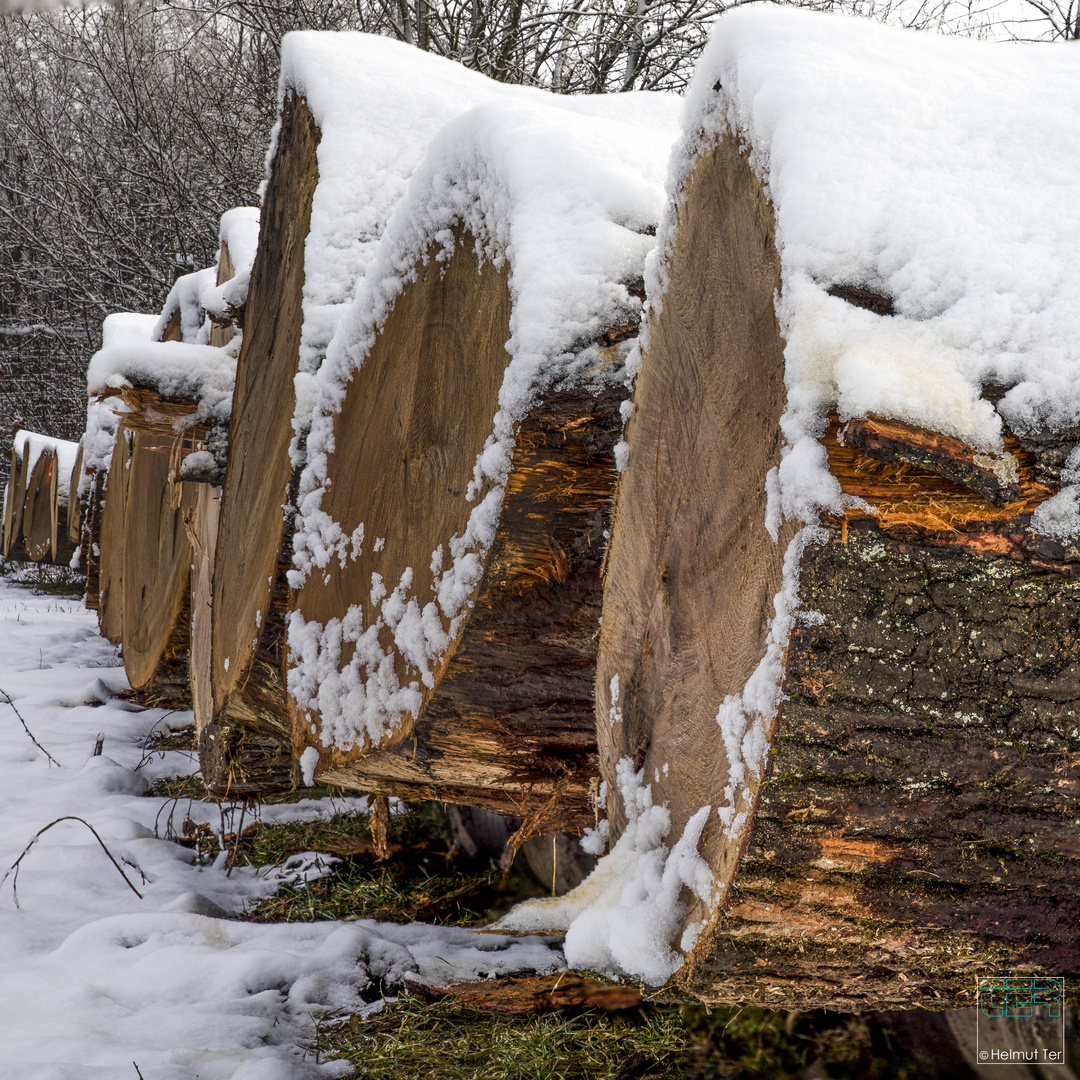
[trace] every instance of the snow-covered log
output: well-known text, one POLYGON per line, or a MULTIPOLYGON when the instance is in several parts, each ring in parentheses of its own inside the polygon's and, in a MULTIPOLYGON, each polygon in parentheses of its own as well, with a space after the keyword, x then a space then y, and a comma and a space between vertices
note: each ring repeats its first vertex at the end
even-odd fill
MULTIPOLYGON (((80 506, 79 547, 79 563, 85 572, 87 581, 86 602, 88 608, 101 612, 101 541, 108 473, 114 454, 118 423, 117 415, 126 408, 117 396, 89 395, 86 425, 81 443, 82 460, 77 492, 80 506)), ((102 323, 102 349, 122 344, 145 343, 151 339, 158 321, 158 316, 131 312, 119 312, 107 316, 102 323)), ((119 595, 114 590, 111 597, 119 604, 119 595)), ((117 523, 117 516, 113 515, 112 529, 117 523)), ((116 644, 120 639, 105 635, 116 644)), ((122 514, 118 521, 122 527, 122 514)))
POLYGON ((63 513, 59 514, 59 495, 58 499, 58 528, 65 536, 72 555, 79 546, 81 533, 82 507, 79 491, 83 470, 84 451, 80 440, 68 482, 67 497, 63 505, 63 513))
MULTIPOLYGON (((395 119, 391 140, 412 139, 418 165, 379 242, 353 259, 367 270, 316 378, 320 349, 303 344, 321 310, 306 267, 301 335, 279 318, 274 346, 291 364, 276 373, 261 360, 257 397, 238 384, 237 407, 251 416, 249 462, 240 473, 240 426, 230 446, 215 583, 214 683, 219 722, 269 732, 292 710, 292 737, 306 776, 362 790, 465 802, 581 826, 594 820, 587 793, 595 776, 590 698, 600 569, 624 387, 621 367, 636 329, 639 295, 629 293, 650 248, 674 102, 642 96, 562 105, 542 94, 499 87, 440 60, 368 42, 393 60, 386 108, 355 116, 379 160, 387 153, 387 132, 371 128, 371 117, 395 119), (449 103, 487 102, 445 127, 424 149, 413 116, 421 84, 446 117, 449 103), (263 509, 272 543, 256 563, 239 503, 263 509), (281 514, 279 490, 295 487, 300 472, 297 517, 281 514), (251 586, 245 589, 222 545, 244 554, 251 586), (222 604, 217 582, 236 589, 237 602, 222 604), (293 382, 298 391, 295 409, 280 408, 293 382), (410 70, 418 63, 432 71, 425 83, 410 70), (268 476, 261 492, 241 477, 268 476), (403 109, 395 97, 406 84, 411 92, 403 109)), ((281 198, 291 227, 303 217, 293 206, 301 153, 317 157, 311 235, 324 183, 342 185, 340 134, 353 101, 328 103, 329 88, 306 72, 307 102, 288 97, 266 199, 248 332, 259 335, 261 258, 281 198)), ((386 203, 385 178, 369 168, 360 179, 386 203)), ((302 294, 282 280, 280 255, 267 266, 291 298, 302 294)), ((296 71, 318 53, 297 49, 286 70, 296 71)), ((326 256, 309 238, 304 259, 326 256)))
POLYGON ((121 645, 123 630, 123 579, 126 500, 129 473, 131 434, 119 429, 115 434, 108 467, 100 485, 100 508, 96 525, 97 540, 90 539, 96 553, 97 612, 102 635, 115 645, 121 645))
POLYGON ((28 476, 22 510, 22 530, 25 554, 33 562, 51 561, 53 518, 51 496, 52 481, 57 471, 57 459, 55 449, 50 445, 44 445, 38 453, 28 476))
POLYGON ((853 1010, 972 1004, 974 974, 999 970, 1074 976, 1080 969, 1080 679, 1080 514, 1077 509, 1080 347, 1080 217, 1069 195, 1080 167, 1080 134, 1072 122, 1080 81, 1068 47, 1013 47, 940 39, 802 11, 747 7, 724 15, 696 76, 649 292, 651 308, 608 553, 595 707, 612 847, 592 879, 566 898, 513 914, 507 926, 565 929, 569 963, 676 982, 704 1001, 853 1010))
MULTIPOLYGON (((216 493, 226 437, 235 375, 234 320, 241 318, 257 233, 258 210, 237 207, 221 217, 219 266, 180 279, 148 333, 146 316, 117 316, 87 371, 92 402, 87 438, 96 445, 115 439, 110 475, 126 455, 125 478, 106 488, 103 519, 110 526, 97 545, 103 565, 99 606, 104 632, 120 644, 132 686, 162 700, 187 703, 208 679, 208 661, 199 676, 189 671, 195 601, 205 605, 207 534, 201 520, 210 510, 201 488, 216 493), (119 425, 115 435, 105 430, 99 413, 107 409, 119 425)), ((204 617, 202 641, 208 631, 208 617, 204 617)), ((94 548, 91 522, 87 547, 94 548)))
POLYGON ((22 510, 25 496, 29 462, 24 451, 23 440, 18 439, 22 429, 16 428, 9 457, 8 479, 4 498, 3 517, 2 552, 4 558, 19 559, 24 551, 22 527, 22 510))
POLYGON ((66 513, 68 483, 77 449, 77 444, 18 429, 14 432, 9 468, 8 487, 5 494, 3 531, 3 555, 14 560, 67 564, 73 552, 65 534, 58 534, 58 513, 66 513))
MULTIPOLYGON (((293 603, 286 574, 292 567, 292 532, 297 480, 304 461, 304 431, 318 387, 315 377, 341 318, 355 301, 387 223, 433 135, 452 118, 481 103, 504 99, 545 100, 542 93, 498 84, 449 61, 365 34, 290 34, 283 47, 280 123, 275 134, 241 352, 213 589, 212 678, 217 746, 243 732, 280 741, 290 762, 292 737, 285 683, 286 619, 293 603)), ((398 273, 409 276, 433 237, 426 237, 422 246, 407 253, 398 273)), ((236 785, 247 766, 231 759, 221 775, 236 785)), ((212 773, 208 761, 226 761, 217 750, 204 758, 204 773, 212 773)), ((294 782, 297 773, 283 772, 282 782, 294 782)))

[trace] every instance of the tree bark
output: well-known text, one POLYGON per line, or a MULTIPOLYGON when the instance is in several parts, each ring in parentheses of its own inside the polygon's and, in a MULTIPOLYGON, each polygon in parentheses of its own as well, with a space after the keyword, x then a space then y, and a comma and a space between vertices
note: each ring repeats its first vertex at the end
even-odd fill
MULTIPOLYGON (((843 490, 873 507, 825 521, 798 564, 799 621, 782 656, 784 704, 772 724, 770 757, 762 778, 738 783, 729 826, 720 819, 737 754, 723 740, 717 712, 762 659, 790 525, 774 541, 765 530, 765 474, 778 460, 784 395, 782 345, 771 300, 779 279, 770 204, 732 138, 703 152, 687 184, 661 312, 652 324, 627 435, 631 451, 619 488, 607 574, 596 696, 602 770, 611 785, 617 760, 629 756, 673 816, 669 845, 698 808, 711 808, 698 848, 715 875, 712 903, 685 894, 688 923, 702 923, 696 945, 674 981, 685 991, 707 1002, 852 1011, 972 1005, 976 975, 1015 971, 1072 976, 1080 967, 1080 603, 1080 549, 1030 532, 1031 511, 1057 489, 1061 465, 1080 432, 1006 437, 1006 455, 991 460, 949 437, 878 416, 831 424, 823 437, 830 468, 843 490)), ((611 823, 617 837, 626 811, 615 805, 611 823)))
POLYGON ((1000 509, 971 489, 904 465, 873 463, 837 443, 838 424, 824 438, 843 490, 871 501, 880 517, 850 512, 844 522, 828 522, 828 540, 807 550, 801 569, 800 599, 824 620, 791 635, 784 688, 787 695, 753 832, 731 894, 721 948, 695 970, 691 984, 700 992, 766 1001, 781 988, 785 1005, 857 1009, 925 1004, 952 1007, 973 1002, 974 975, 1005 971, 1071 975, 1080 969, 1076 926, 1080 920, 1080 614, 1080 551, 1027 530, 1031 510, 1053 491, 1039 482, 1035 456, 1014 447, 1020 497, 1000 509))

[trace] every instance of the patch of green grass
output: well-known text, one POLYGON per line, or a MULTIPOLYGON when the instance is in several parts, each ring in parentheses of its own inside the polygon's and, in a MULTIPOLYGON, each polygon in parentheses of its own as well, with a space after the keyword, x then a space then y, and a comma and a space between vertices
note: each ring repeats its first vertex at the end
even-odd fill
POLYGON ((356 1080, 596 1080, 601 1078, 678 1080, 688 1075, 691 1053, 684 1023, 677 1008, 648 1008, 623 1016, 588 1011, 578 1015, 552 1014, 510 1018, 464 1010, 447 1002, 428 1004, 406 996, 390 1003, 376 1016, 320 1030, 319 1056, 343 1059, 352 1063, 356 1080))
POLYGON ((328 876, 300 887, 285 887, 253 909, 247 917, 258 922, 372 918, 395 922, 421 921, 447 925, 472 926, 488 922, 522 898, 544 894, 540 886, 522 874, 503 875, 488 859, 471 859, 453 852, 444 810, 439 803, 423 803, 408 814, 391 819, 389 834, 392 857, 382 862, 376 858, 368 816, 344 814, 325 820, 261 825, 242 840, 237 857, 260 866, 277 864, 296 852, 322 851, 342 859, 328 876))
POLYGON ((448 1000, 428 1004, 416 997, 402 997, 369 1018, 321 1026, 314 1049, 322 1059, 337 1058, 352 1064, 354 1080, 683 1080, 800 1080, 811 1073, 832 1080, 921 1080, 939 1075, 933 1065, 891 1048, 879 1025, 863 1018, 829 1013, 784 1013, 755 1008, 708 1008, 697 1005, 645 1005, 614 1014, 591 1010, 510 1017, 464 1009, 448 1000))
POLYGON ((200 773, 188 774, 190 775, 171 777, 162 777, 155 780, 147 792, 148 796, 173 799, 203 801, 207 800, 207 792, 200 773))

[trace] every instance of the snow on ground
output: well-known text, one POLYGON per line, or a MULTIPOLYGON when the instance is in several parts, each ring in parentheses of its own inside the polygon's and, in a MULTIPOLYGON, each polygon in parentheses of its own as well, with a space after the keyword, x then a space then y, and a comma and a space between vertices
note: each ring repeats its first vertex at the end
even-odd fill
MULTIPOLYGON (((40 829, 69 814, 92 825, 142 897, 137 898, 85 824, 67 819, 44 833, 0 888, 0 1013, 4 1018, 4 1050, 0 1076, 31 1080, 136 1076, 133 1061, 147 1080, 272 1080, 343 1075, 341 1064, 319 1064, 298 1045, 313 1040, 316 1017, 364 1011, 361 991, 376 976, 391 984, 410 978, 439 983, 523 970, 550 972, 563 966, 560 952, 544 939, 502 937, 421 925, 399 926, 368 921, 301 924, 252 924, 235 918, 248 905, 273 893, 281 882, 322 873, 314 856, 296 857, 274 870, 237 866, 229 877, 221 860, 201 866, 193 851, 164 839, 170 826, 179 833, 184 817, 222 829, 217 805, 147 796, 154 778, 193 772, 197 764, 178 751, 150 754, 140 747, 149 733, 192 724, 190 713, 138 708, 115 696, 128 687, 117 651, 97 633, 96 618, 77 600, 40 596, 0 579, 0 875, 12 865, 40 829), (104 751, 93 756, 100 735, 104 751)), ((309 818, 363 805, 363 799, 334 799, 262 808, 263 821, 309 818)))

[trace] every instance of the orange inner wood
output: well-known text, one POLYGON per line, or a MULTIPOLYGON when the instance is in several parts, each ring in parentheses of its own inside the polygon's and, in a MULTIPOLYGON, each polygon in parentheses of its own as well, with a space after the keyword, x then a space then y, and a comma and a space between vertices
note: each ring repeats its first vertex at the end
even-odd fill
POLYGON ((845 523, 860 519, 873 519, 884 529, 900 526, 908 526, 932 532, 958 532, 966 529, 1011 524, 1030 512, 1057 491, 1035 480, 1035 459, 1008 433, 1004 434, 1005 449, 1018 460, 1021 497, 1000 507, 970 488, 923 469, 903 463, 883 462, 867 456, 858 447, 839 444, 838 434, 842 426, 834 416, 822 440, 828 454, 829 466, 845 494, 856 496, 870 504, 877 514, 855 507, 846 512, 845 523))

